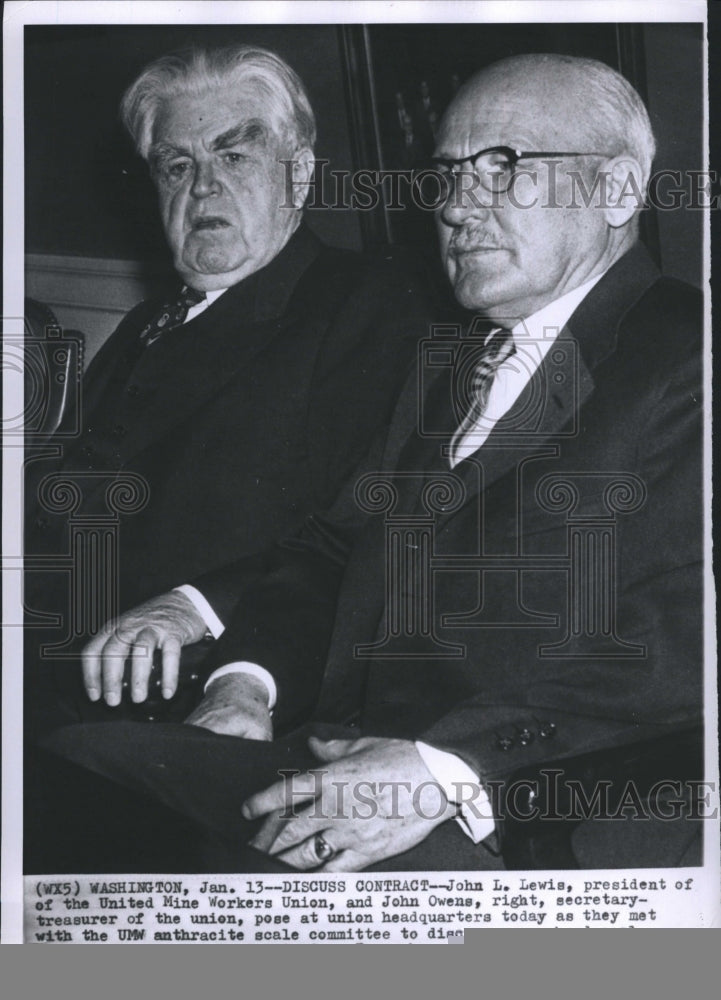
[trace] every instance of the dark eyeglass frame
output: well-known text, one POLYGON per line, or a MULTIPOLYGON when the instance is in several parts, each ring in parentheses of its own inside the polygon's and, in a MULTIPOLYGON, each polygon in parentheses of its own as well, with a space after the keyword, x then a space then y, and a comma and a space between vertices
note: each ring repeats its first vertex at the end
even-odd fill
POLYGON ((447 168, 449 177, 459 176, 455 170, 468 162, 475 171, 475 162, 482 156, 493 153, 501 154, 508 160, 510 169, 509 181, 503 186, 487 186, 483 180, 483 176, 488 176, 485 172, 477 174, 481 183, 487 190, 497 193, 503 193, 509 190, 515 175, 515 169, 519 161, 526 159, 540 159, 586 157, 601 157, 606 158, 610 155, 605 152, 553 151, 528 151, 520 150, 507 146, 500 145, 486 148, 462 158, 454 159, 435 157, 430 158, 430 169, 447 168))

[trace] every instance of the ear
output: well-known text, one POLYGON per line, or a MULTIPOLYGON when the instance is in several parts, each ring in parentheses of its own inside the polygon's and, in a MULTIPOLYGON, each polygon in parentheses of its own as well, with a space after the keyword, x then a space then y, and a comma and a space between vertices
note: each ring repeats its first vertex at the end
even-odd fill
POLYGON ((627 224, 644 206, 643 171, 638 161, 629 155, 623 154, 608 161, 603 168, 607 174, 608 180, 604 213, 607 222, 613 228, 619 228, 627 224))
POLYGON ((301 209, 307 199, 309 188, 314 172, 314 154, 309 148, 305 147, 293 153, 292 178, 292 194, 293 206, 297 209, 301 209))

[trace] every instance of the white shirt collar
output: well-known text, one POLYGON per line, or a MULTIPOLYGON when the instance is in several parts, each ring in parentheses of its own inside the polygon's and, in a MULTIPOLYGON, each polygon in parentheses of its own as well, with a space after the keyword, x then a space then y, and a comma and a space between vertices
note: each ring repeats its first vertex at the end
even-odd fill
POLYGON ((606 272, 604 271, 556 299, 521 321, 511 329, 517 351, 521 349, 526 341, 541 342, 547 340, 553 341, 580 303, 606 272))
MULTIPOLYGON (((473 428, 469 430, 458 444, 450 460, 451 468, 478 450, 485 442, 496 423, 509 411, 542 363, 559 334, 583 299, 603 276, 603 272, 550 303, 511 328, 515 349, 515 353, 502 362, 496 370, 483 413, 473 428)), ((487 343, 496 331, 491 331, 486 339, 487 343)))
POLYGON ((185 319, 184 324, 195 318, 203 312, 228 289, 219 289, 217 290, 209 291, 205 293, 205 297, 198 303, 189 309, 185 319))

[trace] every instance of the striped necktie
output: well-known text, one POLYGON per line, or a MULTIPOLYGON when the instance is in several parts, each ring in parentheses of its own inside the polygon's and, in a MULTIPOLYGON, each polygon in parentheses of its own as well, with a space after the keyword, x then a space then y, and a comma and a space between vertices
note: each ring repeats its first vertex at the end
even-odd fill
POLYGON ((205 294, 185 285, 182 289, 177 299, 165 302, 157 313, 140 333, 140 340, 144 347, 148 347, 154 343, 166 332, 180 325, 185 322, 189 309, 206 299, 205 294))
POLYGON ((495 331, 485 345, 483 352, 472 374, 470 389, 471 404, 467 413, 452 438, 450 447, 453 464, 455 464, 458 449, 468 434, 477 427, 485 411, 496 372, 501 364, 516 352, 511 330, 502 328, 495 331))

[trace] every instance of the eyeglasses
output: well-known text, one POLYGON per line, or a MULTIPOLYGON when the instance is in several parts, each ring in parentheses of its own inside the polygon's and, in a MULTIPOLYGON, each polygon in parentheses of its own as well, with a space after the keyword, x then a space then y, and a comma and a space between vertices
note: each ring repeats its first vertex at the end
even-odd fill
POLYGON ((497 194, 507 192, 513 183, 517 165, 521 160, 584 157, 606 157, 608 153, 594 152, 554 151, 524 151, 505 146, 494 146, 476 152, 466 157, 455 159, 432 157, 426 169, 416 172, 416 183, 423 183, 426 188, 432 187, 428 182, 432 177, 435 182, 436 194, 434 200, 437 205, 443 204, 454 190, 457 178, 463 174, 472 174, 477 177, 482 187, 489 192, 497 194), (465 164, 469 164, 470 170, 462 170, 465 164))

